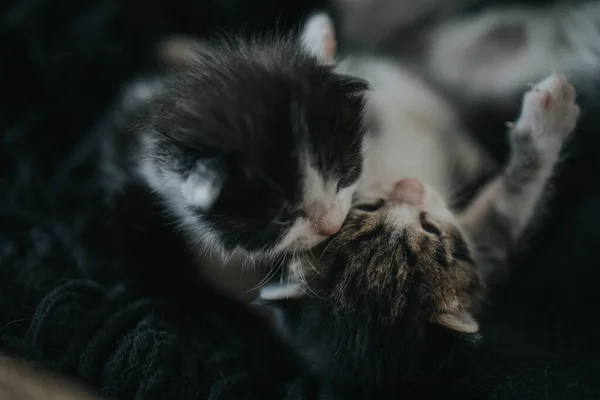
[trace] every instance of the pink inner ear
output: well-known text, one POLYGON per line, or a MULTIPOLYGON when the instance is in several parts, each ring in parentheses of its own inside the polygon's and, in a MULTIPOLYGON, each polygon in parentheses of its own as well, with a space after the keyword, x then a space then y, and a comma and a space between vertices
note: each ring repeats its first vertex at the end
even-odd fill
POLYGON ((323 58, 329 64, 333 63, 335 58, 337 47, 337 42, 335 38, 335 34, 332 26, 330 26, 324 36, 324 51, 323 58))
POLYGON ((319 58, 320 62, 327 65, 334 63, 337 49, 337 44, 335 36, 335 31, 333 27, 333 23, 327 14, 323 13, 319 13, 307 20, 302 35, 302 40, 309 51, 319 58))

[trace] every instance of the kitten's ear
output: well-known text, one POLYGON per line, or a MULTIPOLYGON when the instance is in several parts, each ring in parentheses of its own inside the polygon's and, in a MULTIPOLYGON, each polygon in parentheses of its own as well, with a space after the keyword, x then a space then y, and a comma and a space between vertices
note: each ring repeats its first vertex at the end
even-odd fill
POLYGON ((460 309, 452 312, 439 313, 432 318, 432 322, 440 325, 445 328, 458 333, 473 334, 479 332, 479 325, 470 312, 464 309, 460 309))
POLYGON ((156 47, 159 61, 170 67, 183 67, 193 62, 201 52, 209 48, 211 46, 208 42, 195 38, 187 36, 170 36, 158 42, 157 47, 156 47))
POLYGON ((199 161, 194 168, 189 173, 187 177, 181 182, 181 192, 185 200, 187 205, 203 210, 207 210, 214 204, 220 193, 223 182, 223 176, 219 172, 218 167, 212 163, 199 161))
POLYGON ((303 24, 300 36, 300 41, 301 45, 307 52, 316 57, 322 64, 329 65, 333 64, 335 60, 337 48, 334 25, 330 17, 325 12, 320 12, 312 15, 303 24))

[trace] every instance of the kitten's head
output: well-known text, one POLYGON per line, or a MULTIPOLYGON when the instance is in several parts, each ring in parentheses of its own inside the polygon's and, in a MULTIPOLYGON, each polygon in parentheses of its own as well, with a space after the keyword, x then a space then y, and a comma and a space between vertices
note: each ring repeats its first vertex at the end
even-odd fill
POLYGON ((206 44, 188 40, 174 40, 162 45, 172 67, 160 91, 150 102, 147 115, 139 122, 137 131, 141 136, 141 173, 153 190, 159 194, 187 229, 195 235, 191 239, 228 251, 238 248, 250 254, 275 254, 311 248, 337 232, 347 215, 361 172, 364 130, 362 120, 366 83, 335 72, 332 62, 335 48, 329 19, 323 15, 316 15, 307 22, 299 38, 206 44))
POLYGON ((443 199, 432 188, 412 179, 405 179, 398 182, 389 198, 357 203, 350 212, 340 232, 306 256, 291 264, 289 277, 285 276, 280 284, 273 284, 262 289, 260 303, 272 306, 283 334, 298 346, 318 369, 340 380, 369 387, 392 386, 434 371, 458 344, 472 344, 478 337, 478 324, 472 316, 473 307, 477 305, 482 287, 469 244, 443 199))

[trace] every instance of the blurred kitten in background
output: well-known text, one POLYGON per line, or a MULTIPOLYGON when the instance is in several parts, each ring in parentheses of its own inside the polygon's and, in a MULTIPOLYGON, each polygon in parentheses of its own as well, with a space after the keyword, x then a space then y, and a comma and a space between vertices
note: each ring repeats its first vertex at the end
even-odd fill
POLYGON ((382 52, 414 65, 427 77, 467 100, 504 102, 518 100, 528 82, 538 81, 552 70, 560 71, 576 85, 598 75, 600 67, 600 1, 566 1, 524 2, 460 0, 450 1, 430 0, 426 1, 346 0, 335 0, 340 16, 340 42, 358 45, 365 51, 382 52), (409 46, 413 51, 409 54, 406 50, 409 46), (469 7, 477 7, 473 12, 469 7))

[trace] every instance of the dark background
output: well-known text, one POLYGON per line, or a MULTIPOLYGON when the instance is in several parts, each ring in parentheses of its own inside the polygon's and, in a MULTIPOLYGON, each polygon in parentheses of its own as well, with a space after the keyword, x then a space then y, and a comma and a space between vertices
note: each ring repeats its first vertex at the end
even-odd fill
MULTIPOLYGON (((95 129, 122 84, 152 64, 153 44, 166 33, 192 33, 205 36, 220 31, 250 33, 265 29, 286 31, 316 7, 323 7, 325 2, 309 0, 139 1, 98 0, 80 1, 23 0, 3 2, 0 6, 0 300, 0 349, 19 354, 31 361, 76 377, 116 398, 133 398, 133 393, 146 394, 140 398, 204 398, 210 390, 225 398, 275 398, 281 394, 268 388, 269 379, 288 382, 287 367, 256 367, 257 375, 237 386, 237 365, 230 368, 229 384, 241 392, 228 391, 213 383, 221 378, 210 375, 201 384, 195 381, 198 369, 182 354, 191 352, 177 340, 194 329, 190 321, 178 322, 177 329, 164 328, 160 305, 153 304, 140 311, 135 323, 119 321, 119 314, 133 301, 115 289, 108 290, 77 280, 92 263, 80 239, 93 223, 100 197, 94 174, 96 155, 95 129), (86 353, 87 344, 75 343, 97 337, 83 334, 82 320, 89 329, 100 329, 108 321, 119 326, 120 339, 111 338, 106 346, 108 353, 86 353), (166 375, 161 367, 168 367, 172 375, 166 375)), ((600 312, 600 260, 600 174, 596 82, 580 82, 578 88, 583 115, 576 137, 568 148, 569 156, 557 176, 552 200, 545 215, 514 260, 514 272, 509 282, 496 290, 483 323, 484 339, 482 347, 438 383, 408 389, 406 394, 418 392, 421 398, 498 399, 600 399, 600 312)), ((473 114, 472 123, 501 158, 504 153, 502 127, 482 109, 473 114)), ((258 344, 250 357, 262 357, 267 365, 273 356, 258 344)), ((237 327, 246 333, 250 326, 237 327)))

